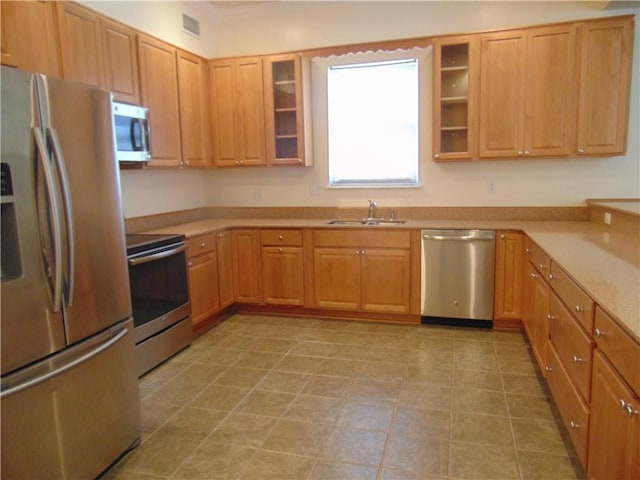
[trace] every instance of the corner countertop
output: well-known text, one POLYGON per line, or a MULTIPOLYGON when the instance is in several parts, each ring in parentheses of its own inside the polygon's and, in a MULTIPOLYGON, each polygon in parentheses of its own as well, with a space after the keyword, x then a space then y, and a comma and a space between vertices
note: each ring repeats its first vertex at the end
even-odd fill
POLYGON ((203 220, 152 230, 153 233, 184 233, 187 238, 214 231, 235 227, 278 228, 369 228, 378 229, 469 228, 522 231, 564 269, 596 302, 600 307, 617 320, 626 331, 640 342, 640 245, 637 240, 615 236, 593 222, 583 221, 571 221, 439 220, 409 220, 402 224, 369 226, 328 225, 328 219, 224 219, 203 220))

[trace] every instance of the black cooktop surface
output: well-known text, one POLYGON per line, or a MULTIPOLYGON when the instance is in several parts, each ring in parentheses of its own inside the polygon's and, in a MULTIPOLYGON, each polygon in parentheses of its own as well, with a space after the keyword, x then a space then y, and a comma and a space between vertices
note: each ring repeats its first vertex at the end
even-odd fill
POLYGON ((127 251, 128 255, 136 254, 144 251, 178 243, 183 242, 185 238, 184 235, 178 234, 127 234, 125 236, 127 251))

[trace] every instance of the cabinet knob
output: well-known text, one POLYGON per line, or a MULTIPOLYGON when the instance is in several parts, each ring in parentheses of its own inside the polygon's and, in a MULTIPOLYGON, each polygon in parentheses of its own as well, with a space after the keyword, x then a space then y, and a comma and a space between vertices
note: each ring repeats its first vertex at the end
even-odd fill
POLYGON ((596 337, 596 338, 600 338, 605 336, 606 334, 605 332, 597 328, 596 328, 594 332, 596 337))
POLYGON ((548 320, 554 320, 557 318, 554 315, 550 314, 548 314, 547 317, 548 320))
POLYGON ((549 280, 553 280, 558 278, 552 274, 549 274, 548 277, 549 280))
POLYGON ((217 238, 223 238, 223 233, 222 235, 221 233, 217 235, 217 238))
POLYGON ((545 371, 548 372, 552 372, 552 368, 548 366, 545 366, 545 371))
POLYGON ((536 279, 534 278, 538 278, 538 275, 532 272, 530 273, 530 277, 536 279))
POLYGON ((366 251, 364 250, 362 250, 361 253, 362 255, 366 255, 366 251))
POLYGON ((584 359, 579 357, 575 355, 574 354, 572 358, 575 364, 586 362, 585 361, 584 359))
POLYGON ((284 252, 283 248, 280 248, 278 249, 279 253, 283 253, 284 252))
POLYGON ((186 166, 190 166, 188 165, 190 164, 188 160, 184 161, 184 163, 186 166))
POLYGON ((584 154, 585 152, 586 151, 582 148, 578 148, 578 150, 577 150, 579 154, 584 154))
POLYGON ((518 156, 523 156, 523 151, 519 151, 517 152, 518 156))
POLYGON ((544 270, 546 267, 545 265, 541 263, 540 265, 539 263, 539 266, 540 270, 544 270))
POLYGON ((440 159, 440 154, 438 153, 437 152, 434 156, 434 158, 437 159, 435 160, 440 159))
POLYGON ((193 264, 192 262, 188 262, 188 266, 190 267, 194 265, 193 264))
POLYGON ((575 305, 575 310, 577 313, 581 313, 585 311, 585 309, 579 305, 575 305))
POLYGON ((280 241, 284 241, 284 237, 281 235, 279 235, 278 238, 280 241))
POLYGON ((569 426, 570 424, 570 428, 575 429, 579 428, 582 426, 577 423, 573 421, 570 421, 569 426))
POLYGON ((527 150, 525 150, 524 153, 525 156, 529 156, 531 152, 527 150))
POLYGON ((297 159, 298 164, 302 165, 303 164, 303 160, 301 159, 297 159))
POLYGON ((202 242, 200 245, 201 249, 202 248, 206 247, 206 242, 202 242))
POLYGON ((529 254, 529 252, 530 254, 532 250, 528 248, 525 248, 525 253, 529 254))
POLYGON ((500 237, 501 239, 505 239, 506 237, 506 235, 505 234, 501 234, 500 237))

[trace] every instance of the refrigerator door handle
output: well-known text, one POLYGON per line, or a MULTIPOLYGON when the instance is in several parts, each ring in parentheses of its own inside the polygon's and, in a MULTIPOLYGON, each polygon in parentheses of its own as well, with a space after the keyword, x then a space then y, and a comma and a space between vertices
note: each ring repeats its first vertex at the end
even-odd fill
POLYGON ((4 399, 27 389, 32 388, 61 374, 87 361, 111 347, 127 335, 129 331, 126 327, 116 335, 111 338, 107 341, 96 348, 79 357, 57 369, 49 372, 43 375, 26 381, 4 391, 0 392, 0 399, 4 399))
POLYGON ((50 279, 53 275, 53 308, 54 312, 59 312, 61 308, 62 298, 62 293, 63 273, 60 266, 62 259, 62 243, 61 220, 59 210, 59 203, 55 187, 55 181, 49 157, 41 131, 37 126, 32 129, 41 164, 42 165, 50 204, 50 212, 52 219, 54 260, 54 271, 51 273, 51 266, 47 263, 47 275, 50 279))
POLYGON ((73 219, 73 213, 69 182, 62 151, 57 133, 54 128, 46 127, 47 138, 50 139, 53 150, 53 155, 57 169, 62 189, 63 202, 67 231, 68 263, 67 268, 68 272, 67 277, 67 297, 66 302, 67 306, 72 306, 75 286, 75 243, 73 219))

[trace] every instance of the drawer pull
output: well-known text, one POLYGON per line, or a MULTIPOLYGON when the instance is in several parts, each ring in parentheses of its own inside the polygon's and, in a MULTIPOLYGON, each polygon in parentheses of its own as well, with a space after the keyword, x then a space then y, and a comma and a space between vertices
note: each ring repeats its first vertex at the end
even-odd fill
POLYGON ((188 266, 190 267, 194 265, 193 264, 192 262, 188 262, 188 266))
POLYGON ((538 275, 532 272, 531 274, 530 272, 530 277, 536 279, 534 278, 538 278, 538 275))
POLYGON ((505 234, 501 234, 500 237, 501 239, 505 239, 506 237, 506 235, 505 234))
POLYGON ((525 253, 526 253, 528 254, 532 252, 532 250, 528 248, 525 248, 525 253))
POLYGON ((540 270, 544 270, 546 267, 545 265, 541 263, 540 265, 539 263, 539 266, 540 270))
POLYGON ((549 274, 548 277, 549 280, 553 280, 559 278, 553 275, 554 274, 549 274))
POLYGON ((284 237, 281 235, 279 235, 278 238, 280 241, 284 241, 284 237))
POLYGON ((635 415, 639 415, 640 413, 640 411, 634 409, 633 405, 629 403, 628 402, 625 406, 624 410, 626 414, 628 417, 632 417, 635 415))
POLYGON ((201 249, 202 248, 206 247, 206 243, 204 242, 203 241, 200 245, 201 249))
POLYGON ((577 313, 581 313, 585 311, 585 309, 579 305, 575 305, 575 310, 577 313))
POLYGON ((596 338, 601 338, 607 335, 606 334, 604 331, 603 331, 597 328, 595 330, 595 334, 596 338))
POLYGON ((278 249, 279 253, 283 253, 284 252, 283 248, 280 248, 278 249))
POLYGON ((221 233, 217 235, 217 238, 223 238, 223 233, 222 235, 221 233))
POLYGON ((548 372, 552 372, 552 368, 548 366, 545 366, 545 371, 548 372))
POLYGON ((548 320, 554 320, 557 318, 554 315, 550 314, 548 314, 547 317, 548 320))
POLYGON ((570 428, 575 429, 579 428, 582 426, 573 421, 570 421, 569 426, 570 424, 570 428))
POLYGON ((584 359, 579 357, 575 355, 573 355, 573 360, 576 364, 585 362, 585 360, 584 359))

